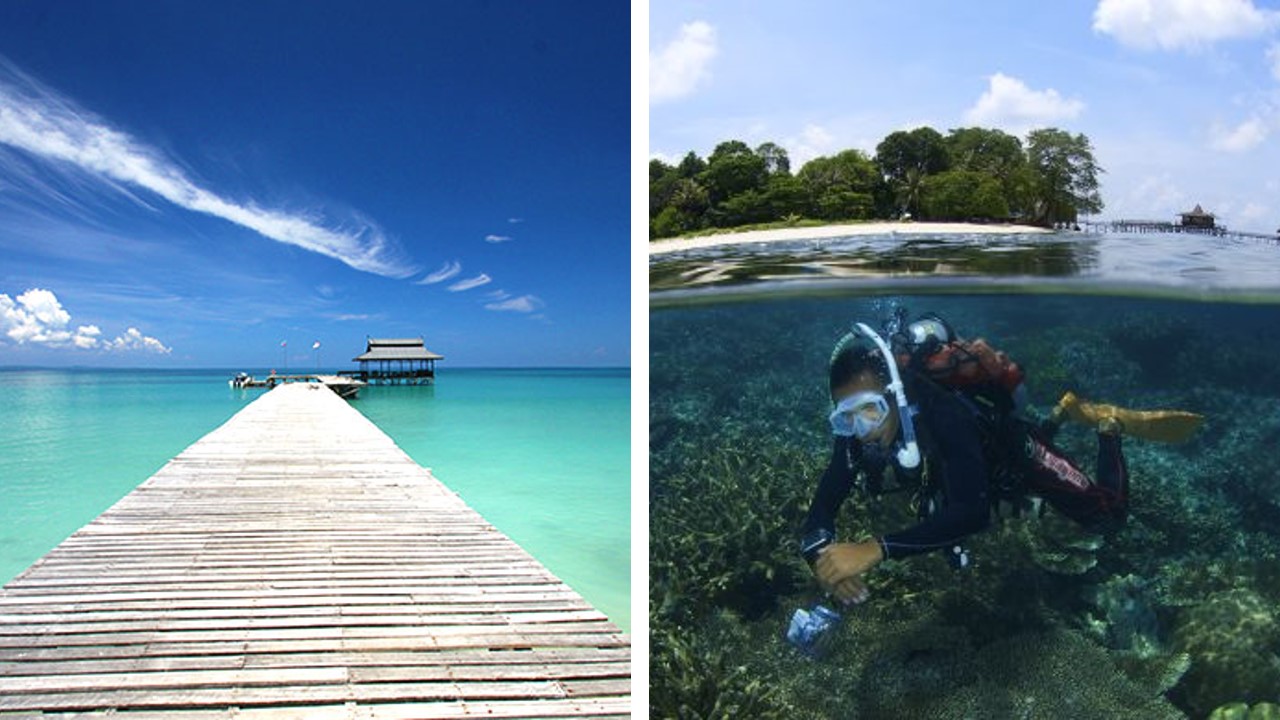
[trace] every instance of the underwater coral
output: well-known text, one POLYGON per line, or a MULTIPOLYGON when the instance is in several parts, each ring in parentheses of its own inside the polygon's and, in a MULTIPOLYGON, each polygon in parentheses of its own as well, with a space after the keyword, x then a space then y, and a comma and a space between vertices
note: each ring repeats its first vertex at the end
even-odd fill
MULTIPOLYGON (((657 718, 1237 718, 1271 717, 1280 697, 1280 458, 1280 345, 1260 343, 1248 329, 1266 320, 1269 309, 1125 297, 990 296, 810 298, 668 308, 650 313, 650 716, 657 718), (1027 370, 1032 412, 1044 413, 1068 388, 1087 398, 1136 407, 1175 407, 1203 413, 1207 420, 1191 441, 1177 446, 1125 438, 1132 490, 1130 519, 1110 535, 1088 533, 1038 503, 1004 514, 967 544, 974 563, 958 571, 937 555, 884 563, 868 576, 871 601, 846 610, 829 655, 816 661, 798 653, 781 637, 792 612, 821 598, 798 552, 797 531, 830 451, 825 371, 831 347, 853 319, 880 319, 895 305, 943 312, 964 336, 984 336, 1027 370)), ((905 527, 915 517, 903 496, 854 496, 842 508, 838 529, 848 539, 905 527)), ((1056 441, 1090 471, 1097 443, 1088 429, 1067 425, 1056 441)))

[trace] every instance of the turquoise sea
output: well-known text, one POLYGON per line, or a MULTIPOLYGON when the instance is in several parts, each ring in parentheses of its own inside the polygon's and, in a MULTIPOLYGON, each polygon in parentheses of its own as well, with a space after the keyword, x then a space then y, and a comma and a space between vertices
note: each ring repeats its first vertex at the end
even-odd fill
MULTIPOLYGON (((629 629, 630 481, 630 372, 626 369, 439 369, 436 386, 367 388, 353 404, 417 461, 624 629, 629 629)), ((229 389, 230 370, 0 369, 4 429, 0 439, 0 582, 6 582, 135 487, 182 450, 222 423, 264 391, 229 389)))

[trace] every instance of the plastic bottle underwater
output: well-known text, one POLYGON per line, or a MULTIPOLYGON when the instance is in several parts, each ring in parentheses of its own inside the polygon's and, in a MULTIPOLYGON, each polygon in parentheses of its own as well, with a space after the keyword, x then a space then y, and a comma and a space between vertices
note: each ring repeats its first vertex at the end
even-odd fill
POLYGON ((834 642, 835 632, 842 619, 841 613, 819 603, 808 609, 798 607, 793 614, 785 635, 787 641, 808 657, 818 659, 825 656, 831 649, 834 642))

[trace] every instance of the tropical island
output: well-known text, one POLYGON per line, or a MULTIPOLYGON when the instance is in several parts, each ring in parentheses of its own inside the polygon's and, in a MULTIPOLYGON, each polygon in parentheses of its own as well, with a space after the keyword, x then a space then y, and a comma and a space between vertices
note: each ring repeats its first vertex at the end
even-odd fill
POLYGON ((1080 214, 1096 214, 1103 209, 1097 176, 1104 171, 1095 160, 1089 138, 1054 128, 1032 130, 1024 141, 1001 130, 976 127, 952 129, 945 136, 932 127, 890 133, 876 147, 874 157, 856 148, 810 160, 793 174, 787 150, 770 141, 753 149, 739 139, 720 142, 705 160, 690 150, 677 165, 653 158, 649 165, 650 240, 756 230, 776 230, 787 236, 786 229, 838 226, 837 234, 851 234, 855 223, 878 229, 878 221, 918 221, 947 224, 935 227, 941 232, 974 231, 973 224, 989 226, 1013 225, 1049 228, 1073 225, 1080 214))

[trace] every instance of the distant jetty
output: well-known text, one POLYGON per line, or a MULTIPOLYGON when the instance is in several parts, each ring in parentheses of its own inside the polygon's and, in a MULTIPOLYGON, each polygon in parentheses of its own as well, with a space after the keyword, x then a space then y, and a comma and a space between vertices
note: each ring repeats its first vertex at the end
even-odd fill
POLYGON ((1198 203, 1193 209, 1179 214, 1179 221, 1144 220, 1140 219, 1121 219, 1108 221, 1080 222, 1082 229, 1088 232, 1105 233, 1168 233, 1208 235, 1216 237, 1266 240, 1280 243, 1280 229, 1274 234, 1259 233, 1229 230, 1226 226, 1218 224, 1216 216, 1203 210, 1198 203))
POLYGON ((274 371, 261 379, 242 372, 228 381, 232 388, 261 388, 272 389, 282 384, 295 383, 316 383, 324 385, 345 399, 354 399, 361 388, 371 384, 429 385, 434 383, 436 362, 445 356, 426 350, 423 338, 389 339, 367 338, 366 352, 352 359, 359 364, 359 370, 346 370, 333 374, 278 374, 274 371))

